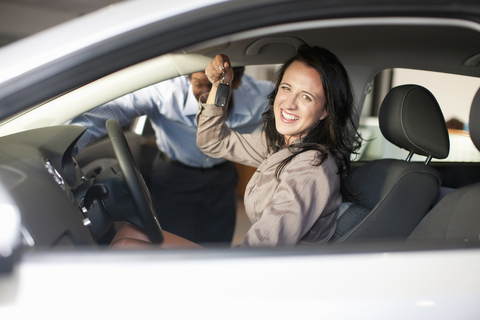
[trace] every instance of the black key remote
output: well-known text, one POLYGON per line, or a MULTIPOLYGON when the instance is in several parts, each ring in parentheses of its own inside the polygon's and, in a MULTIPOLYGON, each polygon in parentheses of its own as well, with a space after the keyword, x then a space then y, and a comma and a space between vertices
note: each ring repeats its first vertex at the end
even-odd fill
POLYGON ((227 104, 227 102, 229 94, 229 85, 226 83, 220 83, 217 88, 217 90, 215 100, 215 105, 218 107, 225 107, 227 104))
POLYGON ((229 84, 225 82, 225 71, 223 58, 222 56, 223 68, 223 75, 221 83, 218 85, 215 100, 215 105, 218 107, 224 107, 227 105, 229 93, 229 84))

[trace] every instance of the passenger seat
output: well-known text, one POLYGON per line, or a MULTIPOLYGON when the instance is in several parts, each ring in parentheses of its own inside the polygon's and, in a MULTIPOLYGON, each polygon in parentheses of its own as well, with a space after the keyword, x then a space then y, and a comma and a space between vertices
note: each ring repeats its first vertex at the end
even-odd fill
MULTIPOLYGON (((408 238, 408 241, 446 241, 479 242, 480 232, 480 182, 457 189, 443 198, 425 217, 408 238)), ((480 151, 480 88, 473 99, 469 120, 469 126, 470 136, 476 148, 480 151)))
POLYGON ((330 242, 335 244, 348 242, 390 240, 406 240, 431 207, 441 185, 442 178, 438 171, 427 165, 432 158, 444 159, 449 155, 449 138, 443 114, 434 96, 426 88, 416 85, 403 85, 391 89, 382 103, 379 115, 379 124, 381 132, 387 140, 399 147, 408 150, 409 154, 406 160, 386 159, 371 161, 352 171, 350 187, 359 198, 347 199, 353 203, 338 219, 336 231, 330 242), (410 162, 413 154, 427 156, 426 163, 410 162))

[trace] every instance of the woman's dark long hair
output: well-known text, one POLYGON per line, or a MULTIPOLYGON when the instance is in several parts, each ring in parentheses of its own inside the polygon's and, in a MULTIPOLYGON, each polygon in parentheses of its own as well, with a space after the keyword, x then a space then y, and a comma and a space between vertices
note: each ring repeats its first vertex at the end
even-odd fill
POLYGON ((358 115, 354 106, 354 101, 350 82, 346 70, 335 54, 324 48, 303 45, 298 49, 297 54, 279 68, 274 77, 275 89, 268 97, 270 102, 268 108, 263 114, 264 129, 266 136, 268 153, 273 153, 285 148, 285 137, 276 130, 274 110, 274 101, 286 70, 293 62, 297 61, 317 70, 320 76, 326 99, 326 109, 328 116, 320 122, 297 141, 289 146, 292 154, 280 163, 276 172, 278 180, 282 170, 296 155, 309 150, 317 150, 320 154, 320 161, 312 165, 320 165, 328 156, 328 152, 333 156, 338 167, 341 180, 341 193, 345 196, 352 196, 345 186, 344 179, 348 174, 350 166, 350 157, 360 148, 362 140, 356 128, 358 121, 358 115))

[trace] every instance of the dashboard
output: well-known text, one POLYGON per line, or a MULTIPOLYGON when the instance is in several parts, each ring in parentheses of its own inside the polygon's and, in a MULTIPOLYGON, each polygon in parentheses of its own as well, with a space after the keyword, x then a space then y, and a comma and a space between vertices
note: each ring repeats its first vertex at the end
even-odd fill
POLYGON ((77 189, 88 182, 73 155, 74 146, 87 128, 77 126, 53 126, 18 133, 0 138, 0 180, 18 207, 21 217, 22 230, 24 241, 30 246, 51 248, 59 246, 96 245, 96 240, 92 231, 88 213, 81 204, 81 195, 74 193, 77 189))

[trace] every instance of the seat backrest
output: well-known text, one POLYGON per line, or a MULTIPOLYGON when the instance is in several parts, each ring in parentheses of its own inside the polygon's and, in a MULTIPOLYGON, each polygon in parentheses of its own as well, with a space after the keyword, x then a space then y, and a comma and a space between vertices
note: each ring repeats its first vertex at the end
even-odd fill
MULTIPOLYGON (((418 241, 422 240, 437 241, 459 241, 478 242, 480 235, 480 182, 459 188, 446 196, 428 213, 408 238, 408 241, 418 241)), ((480 151, 480 88, 476 94, 473 100, 470 112, 469 125, 470 136, 476 148, 480 151)))
POLYGON ((330 243, 338 243, 379 240, 405 240, 430 209, 442 182, 442 176, 428 164, 431 158, 447 158, 449 151, 449 139, 445 121, 439 105, 435 98, 426 88, 416 85, 405 85, 391 89, 383 101, 379 115, 380 130, 386 139, 399 147, 410 151, 407 160, 385 159, 371 161, 352 171, 349 187, 359 198, 349 199, 353 204, 337 220, 337 229, 330 243), (428 157, 425 164, 408 161, 414 153, 428 157))

